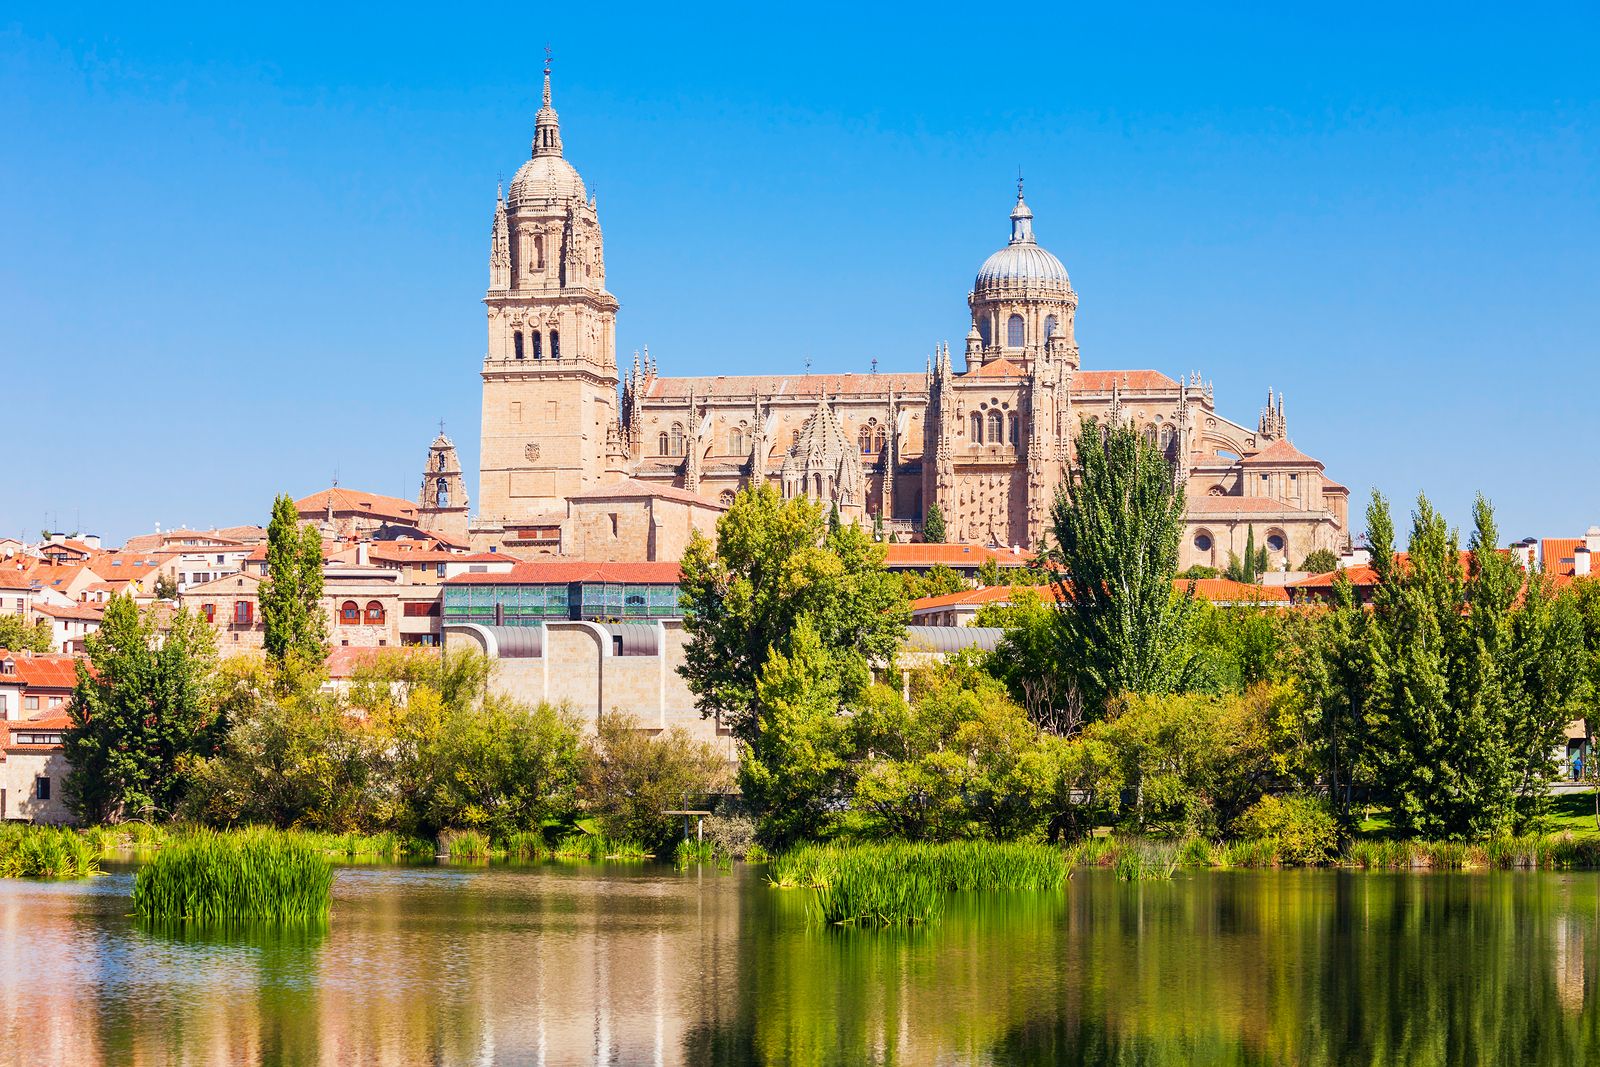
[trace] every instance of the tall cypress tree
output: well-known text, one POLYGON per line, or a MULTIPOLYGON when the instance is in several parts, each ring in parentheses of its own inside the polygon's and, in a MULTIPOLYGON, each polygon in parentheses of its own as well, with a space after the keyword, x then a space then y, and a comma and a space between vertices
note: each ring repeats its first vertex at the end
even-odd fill
POLYGON ((286 493, 275 500, 268 529, 267 554, 267 575, 258 593, 264 628, 264 646, 269 656, 281 663, 293 656, 304 663, 320 663, 325 656, 326 622, 322 607, 323 584, 321 538, 314 527, 301 528, 293 500, 286 493))
POLYGON ((1052 510, 1052 539, 1057 547, 1055 580, 1060 596, 1060 669, 1068 688, 1078 692, 1090 714, 1097 714, 1109 697, 1127 691, 1161 693, 1181 688, 1192 674, 1194 658, 1189 639, 1194 615, 1191 597, 1173 591, 1184 512, 1183 491, 1163 453, 1130 425, 1117 423, 1103 427, 1091 418, 1084 423, 1076 439, 1077 464, 1072 468, 1069 491, 1057 497, 1052 510))
POLYGON ((923 535, 925 543, 944 543, 946 539, 946 531, 942 513, 936 502, 928 506, 924 524, 923 535))

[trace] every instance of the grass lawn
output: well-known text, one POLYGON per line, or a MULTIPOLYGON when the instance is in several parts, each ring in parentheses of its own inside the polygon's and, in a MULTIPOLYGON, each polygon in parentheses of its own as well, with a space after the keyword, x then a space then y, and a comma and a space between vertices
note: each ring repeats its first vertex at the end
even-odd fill
MULTIPOLYGON (((1546 833, 1570 832, 1577 837, 1600 836, 1595 815, 1595 792, 1591 790, 1580 793, 1564 793, 1552 797, 1550 810, 1540 830, 1546 833)), ((1380 806, 1372 806, 1359 824, 1358 834, 1362 837, 1382 840, 1394 837, 1395 833, 1387 810, 1380 806)))

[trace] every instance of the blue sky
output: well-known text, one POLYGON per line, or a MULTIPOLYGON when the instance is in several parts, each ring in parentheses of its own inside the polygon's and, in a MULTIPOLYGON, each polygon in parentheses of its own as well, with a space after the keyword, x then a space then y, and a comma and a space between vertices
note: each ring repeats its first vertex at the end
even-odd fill
POLYGON ((1151 7, 1140 14, 1021 4, 991 9, 918 7, 915 14, 810 5, 775 14, 651 7, 523 5, 444 15, 438 6, 270 10, 8 7, 0 27, 0 374, 12 419, 0 532, 32 534, 47 523, 119 539, 154 527, 261 521, 275 492, 307 493, 331 480, 410 497, 440 417, 475 472, 488 236, 496 178, 512 174, 529 149, 544 43, 553 47, 566 153, 598 196, 623 353, 648 344, 667 375, 774 369, 917 369, 941 339, 960 347, 971 274, 1005 236, 1016 168, 1024 168, 1040 241, 1065 261, 1080 297, 1078 335, 1085 367, 1202 371, 1226 414, 1252 425, 1268 385, 1286 390, 1291 437, 1351 488, 1357 511, 1373 486, 1404 502, 1424 489, 1458 522, 1480 488, 1498 505, 1504 536, 1573 534, 1600 518, 1594 463, 1595 295, 1600 287, 1600 18, 1592 7, 1410 8, 1151 7))

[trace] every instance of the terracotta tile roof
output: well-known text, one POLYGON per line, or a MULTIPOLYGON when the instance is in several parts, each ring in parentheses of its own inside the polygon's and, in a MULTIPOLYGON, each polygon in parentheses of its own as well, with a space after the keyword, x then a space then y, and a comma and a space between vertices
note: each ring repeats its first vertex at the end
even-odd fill
POLYGON ((83 572, 88 571, 98 577, 103 577, 92 571, 86 563, 80 563, 56 565, 43 561, 35 561, 24 573, 25 578, 43 587, 61 590, 72 584, 83 572))
POLYGON ((577 501, 590 500, 659 498, 721 510, 727 509, 718 502, 678 487, 628 478, 615 483, 599 486, 583 492, 571 495, 567 499, 577 501))
POLYGON ((27 578, 25 573, 10 567, 0 567, 0 590, 31 590, 32 582, 27 578))
POLYGON ((680 581, 681 571, 678 562, 593 562, 574 560, 519 562, 509 573, 475 573, 463 574, 446 580, 445 585, 470 584, 564 584, 574 582, 607 582, 653 584, 675 584, 680 581))
POLYGON ((1136 392, 1155 392, 1176 391, 1180 384, 1170 377, 1153 370, 1081 370, 1074 373, 1071 388, 1072 393, 1109 393, 1114 385, 1125 391, 1136 392))
POLYGON ((1178 579, 1173 582, 1175 588, 1183 592, 1193 586, 1195 595, 1213 603, 1231 604, 1244 603, 1289 603, 1290 597, 1287 589, 1281 586, 1265 586, 1240 582, 1224 578, 1208 578, 1204 579, 1178 579))
POLYGON ((47 689, 70 690, 76 685, 75 663, 79 657, 61 654, 32 654, 13 652, 0 653, 0 662, 8 660, 13 663, 13 672, 9 674, 0 671, 0 685, 16 684, 19 680, 26 689, 47 689))
POLYGON ((885 566, 892 568, 907 568, 930 567, 936 564, 960 567, 980 567, 986 560, 993 559, 1001 567, 1023 567, 1031 560, 1031 556, 1004 548, 994 548, 972 544, 890 543, 885 546, 885 566))
POLYGON ((71 724, 70 715, 64 710, 58 708, 48 710, 34 718, 10 721, 7 725, 11 732, 61 730, 67 729, 71 724))
POLYGON ((1286 439, 1280 439, 1243 458, 1240 464, 1247 466, 1287 465, 1324 467, 1322 463, 1302 453, 1286 439))
POLYGON ((995 586, 918 598, 911 601, 910 607, 915 612, 951 607, 978 607, 993 603, 1009 603, 1017 589, 1030 589, 1044 602, 1049 603, 1058 600, 1057 591, 1053 585, 1040 586, 995 586))
MULTIPOLYGON (((1585 538, 1547 538, 1542 540, 1540 548, 1542 565, 1545 573, 1557 578, 1571 578, 1574 574, 1574 557, 1577 547, 1585 543, 1585 538)), ((1591 559, 1591 575, 1600 565, 1600 560, 1591 559)))
POLYGON ((963 377, 1024 377, 1028 372, 1022 367, 1008 359, 1002 357, 981 365, 975 369, 967 372, 963 377))
POLYGON ((59 619, 90 621, 98 622, 104 617, 104 606, 85 604, 74 604, 67 606, 59 606, 46 603, 36 603, 32 609, 37 613, 59 619))
POLYGON ((898 393, 920 393, 926 391, 926 374, 922 372, 871 374, 852 373, 834 374, 745 375, 657 378, 652 380, 645 394, 647 399, 686 399, 692 394, 696 397, 753 398, 758 394, 763 398, 838 396, 886 396, 891 388, 898 393))
MULTIPOLYGON (((1313 591, 1331 589, 1337 576, 1341 571, 1336 570, 1313 575, 1288 583, 1288 588, 1313 591)), ((1342 568, 1343 573, 1353 586, 1359 587, 1375 585, 1378 580, 1376 571, 1369 563, 1342 568)), ((1459 550, 1459 562, 1464 575, 1471 565, 1472 553, 1466 550, 1459 550)), ((1408 553, 1398 551, 1395 555, 1396 563, 1403 569, 1409 566, 1408 553)))
POLYGON ((88 565, 101 579, 138 579, 158 570, 164 561, 154 553, 131 553, 123 551, 98 553, 88 561, 88 565))
POLYGON ((358 668, 371 663, 383 657, 394 657, 437 656, 437 649, 411 646, 377 648, 373 647, 335 646, 330 650, 325 662, 325 666, 330 679, 340 680, 352 677, 358 668))
POLYGON ((1306 513, 1302 509, 1290 504, 1264 497, 1226 496, 1200 496, 1185 497, 1185 512, 1190 515, 1255 514, 1265 515, 1270 514, 1297 515, 1306 513))
POLYGON ((331 493, 334 515, 355 514, 384 519, 394 519, 414 526, 418 518, 418 507, 412 502, 384 495, 341 487, 330 487, 295 501, 295 508, 302 517, 315 519, 326 514, 331 493))

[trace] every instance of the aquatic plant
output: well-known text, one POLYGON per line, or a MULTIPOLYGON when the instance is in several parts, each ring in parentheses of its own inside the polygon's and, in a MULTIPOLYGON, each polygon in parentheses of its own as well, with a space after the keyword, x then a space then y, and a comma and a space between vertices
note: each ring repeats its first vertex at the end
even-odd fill
POLYGON ((489 838, 480 831, 469 830, 448 830, 440 833, 438 850, 440 854, 455 859, 488 859, 493 851, 489 838))
POLYGON ((980 841, 934 843, 807 844, 773 858, 768 878, 776 887, 812 889, 807 912, 815 919, 831 923, 887 925, 935 921, 942 910, 941 894, 954 891, 1036 890, 1059 891, 1067 879, 1067 860, 1062 850, 1045 845, 980 841))
POLYGON ((645 859, 649 857, 649 850, 639 843, 630 841, 612 841, 597 833, 587 833, 579 831, 563 836, 552 853, 558 858, 571 859, 585 859, 596 862, 608 859, 645 859))
POLYGON ((714 845, 711 841, 682 839, 677 844, 674 854, 675 867, 685 869, 692 864, 704 864, 713 862, 717 857, 714 845))
POLYGON ((20 823, 0 824, 0 877, 29 877, 72 878, 89 876, 100 873, 98 862, 99 848, 90 840, 68 828, 20 823))
POLYGON ((212 923, 242 919, 296 924, 324 920, 329 912, 333 869, 327 856, 301 837, 279 831, 259 828, 226 832, 199 830, 173 837, 136 875, 133 891, 134 912, 143 919, 212 923))
POLYGON ((537 860, 546 858, 551 852, 541 831, 519 831, 507 835, 499 844, 508 858, 537 860))

